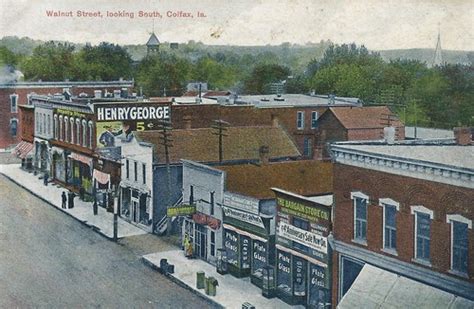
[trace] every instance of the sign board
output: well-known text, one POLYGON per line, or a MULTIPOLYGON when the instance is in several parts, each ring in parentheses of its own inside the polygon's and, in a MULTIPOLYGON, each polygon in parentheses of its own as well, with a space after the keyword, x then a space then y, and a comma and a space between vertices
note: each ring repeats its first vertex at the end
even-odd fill
POLYGON ((265 229, 265 227, 262 220, 260 216, 233 209, 228 207, 222 207, 225 216, 254 225, 262 228, 265 229))
POLYGON ((57 108, 56 111, 56 113, 64 116, 73 117, 82 118, 86 119, 87 117, 85 113, 83 113, 75 111, 65 109, 57 108))
POLYGON ((132 132, 137 131, 158 130, 160 121, 166 120, 170 120, 171 107, 169 104, 145 102, 129 102, 125 103, 94 103, 94 110, 96 118, 96 129, 97 147, 114 147, 118 138, 123 142, 130 141, 133 137, 132 132))
POLYGON ((167 208, 167 216, 169 217, 184 216, 191 215, 195 213, 196 213, 196 206, 194 205, 189 205, 183 204, 183 205, 172 207, 167 208))
POLYGON ((258 215, 259 213, 259 202, 257 199, 253 199, 248 197, 246 197, 232 193, 226 192, 224 194, 224 205, 230 207, 244 211, 250 213, 258 215))
POLYGON ((299 228, 291 225, 284 222, 279 222, 277 226, 277 236, 285 238, 289 240, 294 241, 311 248, 323 253, 327 254, 328 245, 327 238, 321 235, 308 231, 299 228))
POLYGON ((324 210, 322 207, 316 207, 299 202, 299 201, 287 199, 282 197, 277 197, 277 203, 281 212, 291 215, 299 217, 312 221, 317 222, 321 221, 330 222, 330 212, 329 208, 324 210))

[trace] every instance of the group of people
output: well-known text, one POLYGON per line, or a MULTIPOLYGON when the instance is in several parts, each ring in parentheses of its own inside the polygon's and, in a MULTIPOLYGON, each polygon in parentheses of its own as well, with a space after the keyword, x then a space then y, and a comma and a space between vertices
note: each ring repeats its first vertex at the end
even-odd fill
POLYGON ((76 195, 74 192, 70 191, 66 194, 66 193, 67 192, 63 191, 61 196, 62 202, 62 208, 65 209, 70 209, 74 207, 74 199, 76 195))

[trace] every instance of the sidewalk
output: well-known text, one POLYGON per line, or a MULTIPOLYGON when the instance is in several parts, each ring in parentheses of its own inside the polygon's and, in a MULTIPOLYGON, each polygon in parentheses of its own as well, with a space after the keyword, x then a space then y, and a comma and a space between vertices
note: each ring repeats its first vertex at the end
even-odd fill
POLYGON ((167 259, 169 264, 175 265, 175 273, 167 275, 171 279, 179 284, 187 286, 188 288, 217 303, 226 308, 242 308, 242 304, 246 302, 250 303, 258 309, 263 308, 293 308, 277 298, 268 299, 262 296, 261 289, 250 283, 250 278, 244 278, 238 279, 229 274, 223 275, 216 272, 216 267, 201 260, 197 259, 187 259, 184 255, 182 250, 170 250, 172 251, 161 252, 150 254, 143 256, 144 263, 154 268, 159 270, 160 260, 164 258, 167 259), (218 283, 216 296, 207 296, 202 288, 201 290, 196 289, 196 272, 204 270, 206 277, 212 276, 217 279, 218 283))
MULTIPOLYGON (((0 165, 0 173, 4 175, 12 181, 55 207, 94 229, 108 238, 113 238, 113 214, 108 212, 101 207, 98 207, 98 215, 93 215, 92 203, 81 201, 77 196, 74 200, 74 208, 70 209, 61 209, 61 194, 65 189, 49 182, 48 186, 43 186, 43 181, 39 179, 39 175, 36 176, 21 169, 19 164, 9 164, 7 165, 0 165)), ((146 234, 147 232, 127 222, 119 217, 118 220, 118 237, 121 238, 130 236, 146 234)))

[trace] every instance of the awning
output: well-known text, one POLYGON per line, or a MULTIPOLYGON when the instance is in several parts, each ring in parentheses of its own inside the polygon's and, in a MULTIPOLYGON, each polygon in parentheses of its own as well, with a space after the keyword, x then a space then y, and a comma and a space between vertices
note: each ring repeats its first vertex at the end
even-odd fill
POLYGON ((251 238, 262 242, 267 242, 267 240, 263 238, 248 232, 242 230, 232 226, 228 224, 223 224, 223 227, 226 229, 233 231, 237 233, 251 238))
POLYGON ((474 308, 474 301, 469 300, 441 290, 436 288, 381 269, 371 265, 365 264, 358 276, 340 302, 337 307, 342 309, 347 308, 474 308))
POLYGON ((14 149, 14 154, 20 158, 23 159, 27 158, 26 157, 31 151, 34 147, 35 146, 31 143, 25 141, 21 141, 14 149))
POLYGON ((105 173, 95 169, 93 171, 93 179, 97 180, 97 182, 98 182, 105 185, 106 184, 110 181, 110 174, 105 173))
POLYGON ((302 258, 316 265, 323 267, 327 267, 327 264, 298 252, 289 248, 287 248, 278 244, 275 245, 277 249, 291 254, 302 258))
POLYGON ((64 151, 64 149, 53 146, 52 148, 51 146, 51 152, 54 153, 59 154, 57 155, 62 155, 64 151))
POLYGON ((72 153, 68 156, 72 159, 76 161, 78 161, 88 165, 92 167, 92 158, 76 153, 72 153))

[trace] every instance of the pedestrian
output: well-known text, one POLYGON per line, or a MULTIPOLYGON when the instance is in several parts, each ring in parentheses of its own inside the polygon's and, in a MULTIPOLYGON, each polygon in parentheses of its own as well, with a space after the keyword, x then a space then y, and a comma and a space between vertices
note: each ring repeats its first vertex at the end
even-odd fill
POLYGON ((69 195, 68 198, 68 208, 70 209, 74 207, 74 199, 75 195, 74 192, 70 191, 68 195, 69 195))
POLYGON ((62 208, 65 209, 66 209, 66 205, 67 199, 66 193, 67 192, 63 191, 61 196, 62 200, 62 208))
POLYGON ((49 176, 48 172, 45 172, 43 179, 43 182, 46 187, 48 184, 48 180, 49 176))
POLYGON ((84 200, 85 194, 85 189, 82 187, 80 187, 79 192, 79 196, 81 200, 84 200))
POLYGON ((96 215, 98 214, 98 210, 97 199, 94 199, 93 208, 93 214, 96 215))

